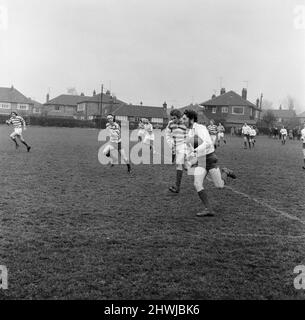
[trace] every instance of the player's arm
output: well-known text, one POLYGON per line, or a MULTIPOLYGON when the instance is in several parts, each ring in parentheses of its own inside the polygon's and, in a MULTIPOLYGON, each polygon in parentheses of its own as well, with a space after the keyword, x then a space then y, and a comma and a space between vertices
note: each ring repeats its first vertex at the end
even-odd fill
POLYGON ((172 132, 170 128, 170 124, 171 124, 170 122, 166 128, 165 133, 165 138, 168 144, 171 148, 174 146, 174 140, 172 136, 172 132))
POLYGON ((20 116, 21 123, 22 121, 23 129, 26 130, 26 126, 27 128, 25 120, 21 117, 20 116))
POLYGON ((12 119, 11 118, 8 120, 6 120, 6 123, 8 126, 12 124, 12 119))

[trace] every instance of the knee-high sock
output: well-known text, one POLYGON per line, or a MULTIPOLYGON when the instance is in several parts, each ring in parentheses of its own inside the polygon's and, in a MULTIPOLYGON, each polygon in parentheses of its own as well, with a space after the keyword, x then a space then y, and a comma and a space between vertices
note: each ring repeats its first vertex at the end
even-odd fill
POLYGON ((176 175, 177 173, 176 178, 176 185, 177 189, 180 189, 182 178, 183 174, 183 170, 177 170, 176 175))
POLYGON ((199 197, 201 200, 205 208, 210 209, 211 209, 211 208, 208 198, 207 194, 205 190, 201 190, 203 191, 198 192, 199 197))
POLYGON ((21 141, 22 143, 23 144, 27 147, 29 147, 27 143, 25 141, 21 141))
POLYGON ((16 145, 17 147, 18 145, 18 143, 16 138, 11 138, 11 139, 16 145))

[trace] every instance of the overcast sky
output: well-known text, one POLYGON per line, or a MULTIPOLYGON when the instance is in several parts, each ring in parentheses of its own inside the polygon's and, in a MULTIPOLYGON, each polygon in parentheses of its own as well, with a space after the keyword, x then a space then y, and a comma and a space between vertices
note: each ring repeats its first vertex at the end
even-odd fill
POLYGON ((0 28, 0 86, 14 86, 25 94, 41 102, 45 102, 45 96, 50 87, 51 98, 66 92, 68 87, 75 87, 79 93, 83 92, 90 96, 95 88, 98 92, 102 83, 122 100, 131 103, 143 103, 147 105, 161 106, 165 100, 171 105, 180 106, 208 100, 216 89, 219 94, 222 76, 222 84, 227 90, 233 90, 240 93, 248 80, 248 97, 253 103, 262 91, 265 98, 272 101, 276 108, 288 94, 295 97, 301 109, 305 110, 305 29, 296 29, 294 23, 296 5, 305 5, 303 0, 122 0, 0 0, 0 8, 6 7, 8 12, 8 28, 0 28))

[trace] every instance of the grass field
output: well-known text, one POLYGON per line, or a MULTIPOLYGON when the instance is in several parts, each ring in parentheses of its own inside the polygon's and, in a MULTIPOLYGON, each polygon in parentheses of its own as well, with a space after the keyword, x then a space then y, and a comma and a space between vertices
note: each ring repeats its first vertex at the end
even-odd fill
POLYGON ((221 166, 226 166, 235 170, 239 179, 229 183, 230 189, 216 190, 208 180, 205 184, 217 213, 215 218, 201 219, 194 216, 200 208, 200 202, 194 188, 191 176, 184 176, 181 195, 170 195, 167 190, 175 178, 175 167, 168 165, 142 165, 135 167, 132 175, 127 175, 125 166, 105 167, 98 163, 98 130, 30 127, 24 135, 34 148, 29 155, 22 147, 17 152, 8 138, 9 127, 0 126, 0 264, 9 267, 9 290, 0 292, 0 299, 210 299, 305 299, 305 292, 295 290, 293 285, 295 265, 305 264, 305 174, 302 170, 302 151, 300 141, 288 142, 286 146, 266 137, 258 137, 256 150, 243 150, 241 138, 229 138, 229 143, 218 151, 221 166))

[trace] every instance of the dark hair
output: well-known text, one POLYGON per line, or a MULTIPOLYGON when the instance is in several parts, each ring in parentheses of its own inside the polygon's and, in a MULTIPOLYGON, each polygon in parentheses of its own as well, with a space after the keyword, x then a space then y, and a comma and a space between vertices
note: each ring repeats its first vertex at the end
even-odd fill
POLYGON ((189 119, 194 121, 195 122, 199 121, 198 120, 198 115, 196 111, 192 110, 185 110, 184 115, 186 115, 189 119))
POLYGON ((110 113, 110 114, 107 115, 107 119, 109 116, 113 117, 113 120, 115 123, 116 119, 115 115, 114 115, 110 113))
POLYGON ((12 117, 13 114, 17 116, 19 115, 15 112, 12 112, 11 115, 12 117))
POLYGON ((170 116, 173 116, 171 117, 175 116, 180 119, 182 116, 182 114, 180 110, 176 109, 175 109, 170 112, 170 116))

